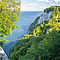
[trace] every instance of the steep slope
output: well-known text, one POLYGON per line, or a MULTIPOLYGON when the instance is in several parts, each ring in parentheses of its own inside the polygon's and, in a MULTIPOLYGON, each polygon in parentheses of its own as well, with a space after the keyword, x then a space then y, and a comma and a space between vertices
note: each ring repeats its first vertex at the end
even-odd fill
POLYGON ((37 24, 39 24, 46 20, 49 21, 50 19, 50 17, 52 13, 52 11, 48 12, 50 13, 45 12, 42 14, 41 15, 39 20, 38 18, 37 24))
POLYGON ((24 37, 20 39, 19 38, 16 44, 14 44, 14 46, 10 49, 9 54, 9 56, 10 60, 60 60, 60 6, 53 6, 44 10, 45 13, 42 13, 44 14, 40 16, 36 18, 36 19, 31 25, 29 29, 30 33, 29 31, 29 34, 24 35, 24 37), (46 14, 48 14, 48 16, 49 17, 43 15, 46 14), (40 18, 41 16, 42 18, 43 19, 40 18), (48 17, 46 18, 44 17, 48 17))
POLYGON ((6 54, 2 48, 0 46, 0 60, 9 60, 6 54))

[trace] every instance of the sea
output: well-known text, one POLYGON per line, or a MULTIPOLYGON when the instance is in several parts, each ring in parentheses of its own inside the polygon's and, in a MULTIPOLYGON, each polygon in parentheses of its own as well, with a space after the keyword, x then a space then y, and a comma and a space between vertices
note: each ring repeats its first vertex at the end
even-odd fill
POLYGON ((3 48, 5 52, 8 56, 9 50, 15 43, 16 43, 18 39, 22 38, 26 33, 27 35, 27 30, 28 28, 31 24, 32 23, 35 21, 36 17, 40 16, 43 12, 44 11, 22 11, 20 12, 22 19, 18 18, 18 23, 16 24, 18 27, 18 29, 16 29, 12 30, 12 35, 8 35, 6 39, 9 40, 6 44, 6 46, 5 44, 3 48))

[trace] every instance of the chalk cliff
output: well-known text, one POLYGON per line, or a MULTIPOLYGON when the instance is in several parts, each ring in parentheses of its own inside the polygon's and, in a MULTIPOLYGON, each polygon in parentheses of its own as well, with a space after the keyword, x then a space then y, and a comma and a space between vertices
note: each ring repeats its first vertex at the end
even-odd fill
POLYGON ((37 24, 39 24, 46 20, 48 20, 46 21, 50 20, 50 17, 52 13, 51 10, 49 13, 45 12, 44 13, 40 15, 40 19, 38 19, 37 24))
POLYGON ((1 46, 0 48, 0 60, 9 60, 6 54, 2 48, 1 46))

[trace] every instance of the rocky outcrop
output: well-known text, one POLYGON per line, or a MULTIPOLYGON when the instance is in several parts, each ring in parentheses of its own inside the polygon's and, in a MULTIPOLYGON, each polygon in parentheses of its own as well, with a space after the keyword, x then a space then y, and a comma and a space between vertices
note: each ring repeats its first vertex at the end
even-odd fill
POLYGON ((0 47, 0 60, 9 60, 3 49, 0 47))
POLYGON ((46 13, 48 12, 43 12, 45 13, 41 14, 40 19, 38 19, 37 24, 39 24, 46 20, 48 20, 46 21, 50 20, 50 17, 52 13, 53 12, 46 13))
POLYGON ((30 26, 28 26, 27 33, 27 35, 30 31, 29 30, 30 26))
MULTIPOLYGON (((46 20, 49 21, 50 19, 50 17, 52 13, 52 11, 48 12, 50 13, 45 12, 41 14, 39 19, 37 20, 37 24, 35 26, 38 24, 40 24, 46 20)), ((29 29, 31 25, 29 27, 28 25, 27 34, 30 32, 29 29)))

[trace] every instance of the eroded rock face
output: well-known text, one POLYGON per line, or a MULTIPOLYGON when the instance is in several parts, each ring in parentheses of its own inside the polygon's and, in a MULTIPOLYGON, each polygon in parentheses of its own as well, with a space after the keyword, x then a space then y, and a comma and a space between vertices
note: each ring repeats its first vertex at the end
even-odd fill
POLYGON ((45 12, 42 14, 41 14, 40 18, 37 22, 37 24, 39 24, 46 20, 48 20, 46 21, 50 20, 50 15, 51 17, 52 12, 47 13, 45 12))
POLYGON ((0 48, 0 60, 9 60, 7 56, 1 46, 0 48))

